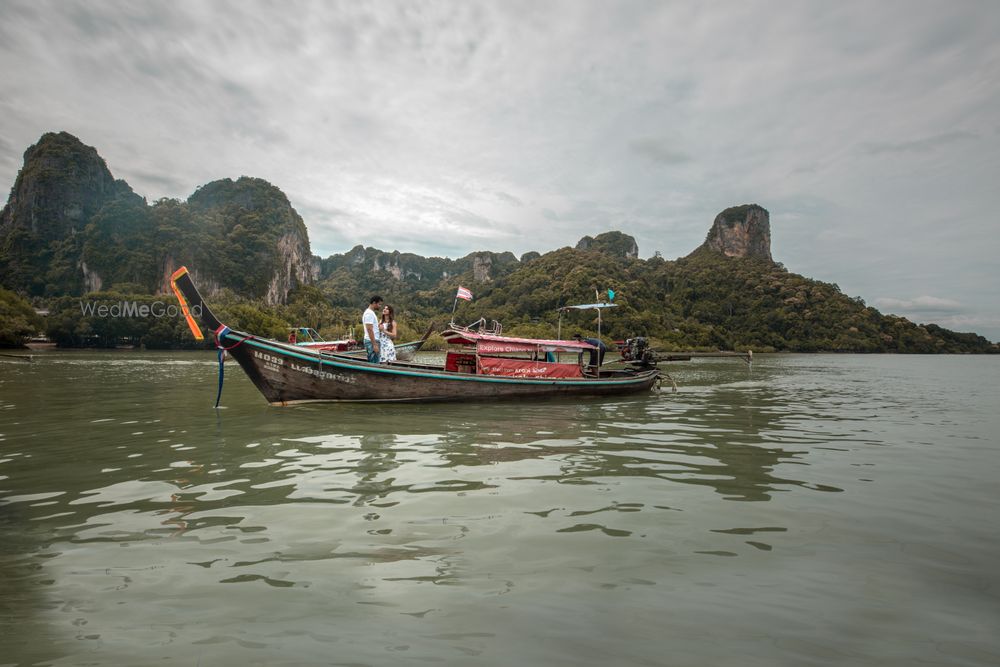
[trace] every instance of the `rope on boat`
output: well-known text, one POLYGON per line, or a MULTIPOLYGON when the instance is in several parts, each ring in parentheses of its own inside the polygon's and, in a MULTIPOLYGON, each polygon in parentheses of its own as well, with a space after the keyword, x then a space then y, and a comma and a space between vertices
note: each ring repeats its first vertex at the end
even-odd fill
POLYGON ((671 376, 668 373, 662 372, 661 373, 657 380, 657 390, 661 390, 662 378, 665 377, 669 380, 672 386, 671 392, 677 392, 678 388, 677 384, 671 376))
POLYGON ((224 346, 221 341, 231 330, 227 325, 221 325, 215 332, 215 342, 218 356, 219 372, 219 378, 217 398, 214 406, 217 410, 220 404, 224 380, 224 361, 227 352, 240 345, 247 340, 254 338, 253 336, 241 339, 229 347, 224 346))
POLYGON ((214 408, 218 409, 220 404, 224 378, 224 359, 226 352, 222 347, 217 347, 219 370, 219 376, 217 397, 214 408))

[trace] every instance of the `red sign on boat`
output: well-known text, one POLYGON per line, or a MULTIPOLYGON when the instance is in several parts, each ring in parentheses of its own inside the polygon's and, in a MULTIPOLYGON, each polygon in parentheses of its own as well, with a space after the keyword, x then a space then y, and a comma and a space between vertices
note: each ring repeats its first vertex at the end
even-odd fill
POLYGON ((522 359, 490 357, 479 357, 479 374, 488 375, 525 378, 530 377, 542 378, 546 377, 557 378, 582 377, 581 367, 576 364, 553 363, 522 359))

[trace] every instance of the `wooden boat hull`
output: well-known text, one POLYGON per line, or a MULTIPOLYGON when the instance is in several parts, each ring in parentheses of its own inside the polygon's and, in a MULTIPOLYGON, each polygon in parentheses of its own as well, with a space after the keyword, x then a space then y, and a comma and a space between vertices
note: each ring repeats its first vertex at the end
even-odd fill
POLYGON ((525 398, 560 396, 607 396, 649 391, 656 383, 660 374, 655 370, 609 372, 609 377, 565 379, 518 378, 447 372, 442 369, 418 364, 375 364, 345 355, 319 353, 233 331, 224 334, 222 342, 269 403, 281 405, 312 401, 420 402, 425 401, 468 401, 488 399, 525 398))

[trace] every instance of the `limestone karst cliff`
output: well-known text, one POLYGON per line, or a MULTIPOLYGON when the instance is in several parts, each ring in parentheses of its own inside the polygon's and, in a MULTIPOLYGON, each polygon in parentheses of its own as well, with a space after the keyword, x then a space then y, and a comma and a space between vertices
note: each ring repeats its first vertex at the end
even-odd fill
POLYGON ((45 134, 25 151, 23 165, 18 174, 7 203, 0 214, 0 229, 6 230, 17 227, 45 241, 61 239, 82 231, 87 221, 108 202, 120 197, 140 199, 123 180, 116 180, 95 148, 85 145, 72 135, 65 132, 45 134))
POLYGON ((585 236, 576 245, 576 250, 592 250, 628 259, 638 259, 638 244, 632 236, 618 231, 611 231, 600 234, 595 237, 585 236))
POLYGON ((234 277, 245 274, 239 282, 243 292, 263 299, 269 304, 285 303, 289 293, 295 286, 312 284, 316 269, 305 224, 281 190, 264 180, 244 176, 237 180, 224 179, 201 186, 187 201, 194 213, 219 221, 220 232, 225 242, 222 248, 222 275, 230 277, 224 283, 227 287, 234 277))
POLYGON ((67 132, 47 133, 24 153, 24 162, 0 218, 0 284, 33 296, 75 295, 125 284, 137 289, 170 293, 166 282, 175 266, 187 264, 209 294, 222 285, 272 304, 283 303, 295 285, 312 283, 318 266, 311 254, 306 226, 280 189, 259 179, 219 180, 201 187, 185 202, 164 199, 150 206, 122 180, 116 180, 97 151, 67 132))
POLYGON ((24 152, 24 161, 0 216, 0 283, 27 293, 42 294, 51 283, 57 291, 64 289, 80 290, 84 284, 98 286, 101 280, 84 267, 80 255, 83 240, 81 234, 92 217, 107 204, 120 199, 136 205, 144 202, 124 181, 114 179, 106 164, 93 147, 87 146, 66 132, 45 134, 24 152))
POLYGON ((758 204, 748 204, 725 209, 716 217, 704 243, 701 247, 731 257, 743 257, 772 260, 769 212, 758 204))
POLYGON ((336 279, 338 272, 346 270, 356 273, 371 273, 391 276, 395 280, 414 289, 429 289, 454 276, 470 273, 474 281, 488 283, 513 270, 519 263, 515 255, 509 252, 500 253, 485 251, 475 252, 460 258, 424 257, 410 253, 402 253, 398 251, 385 251, 358 245, 343 254, 332 255, 320 261, 320 280, 336 279))

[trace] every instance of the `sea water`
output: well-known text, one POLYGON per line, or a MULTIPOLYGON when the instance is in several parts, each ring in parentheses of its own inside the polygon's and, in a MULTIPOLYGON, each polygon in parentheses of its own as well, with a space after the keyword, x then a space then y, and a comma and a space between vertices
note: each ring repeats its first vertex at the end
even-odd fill
POLYGON ((54 351, 23 361, 0 356, 0 665, 880 665, 1000 665, 1000 484, 1000 356, 758 355, 751 370, 738 360, 712 359, 666 366, 679 390, 603 399, 409 405, 315 404, 284 408, 269 407, 235 364, 227 364, 221 409, 216 410, 217 364, 210 352, 173 353, 54 351))

